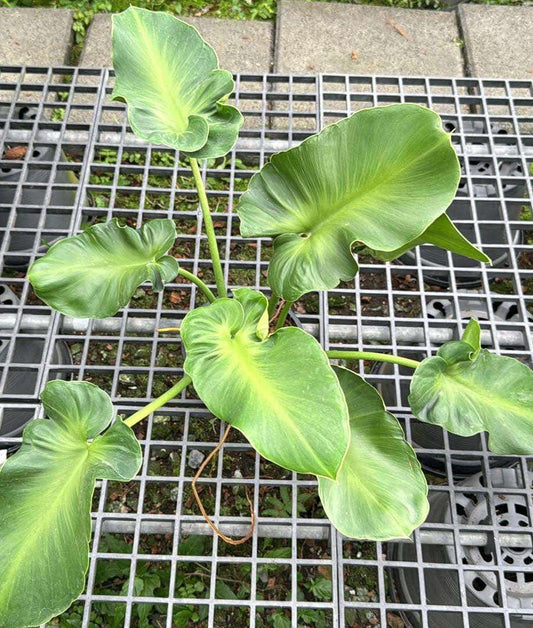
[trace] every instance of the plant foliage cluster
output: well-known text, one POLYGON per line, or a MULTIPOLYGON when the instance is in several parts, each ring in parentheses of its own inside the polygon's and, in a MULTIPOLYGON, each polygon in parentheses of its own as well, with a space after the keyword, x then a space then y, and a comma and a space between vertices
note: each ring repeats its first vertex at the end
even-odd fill
MULTIPOLYGON (((447 343, 421 363, 395 355, 344 350, 329 353, 303 329, 284 325, 292 303, 306 293, 332 289, 358 274, 356 252, 387 261, 420 244, 432 244, 488 264, 491 259, 465 239, 446 215, 461 176, 458 158, 437 114, 418 105, 404 104, 363 110, 273 157, 251 180, 236 206, 244 238, 273 237, 274 249, 268 272, 269 296, 247 286, 228 292, 199 161, 221 158, 234 148, 243 118, 228 101, 234 84, 230 73, 219 69, 216 55, 193 27, 167 14, 132 8, 114 17, 113 56, 116 79, 113 97, 127 104, 130 127, 141 139, 173 149, 188 160, 197 191, 213 268, 213 287, 181 267, 169 251, 181 245, 174 221, 167 219, 150 220, 138 229, 112 221, 91 226, 76 236, 58 241, 28 271, 36 296, 62 314, 80 318, 108 318, 128 303, 139 286, 150 282, 157 292, 179 275, 196 284, 208 304, 188 312, 178 330, 186 352, 183 379, 124 421, 116 418, 108 395, 88 382, 50 381, 41 394, 46 417, 28 424, 20 450, 0 470, 0 626, 39 625, 66 609, 84 588, 91 528, 91 500, 96 480, 130 481, 137 473, 143 457, 132 427, 192 385, 211 413, 231 428, 239 430, 265 459, 293 472, 317 476, 321 505, 334 526, 348 537, 375 540, 408 537, 428 514, 427 485, 419 463, 396 418, 387 411, 379 393, 357 373, 330 360, 372 360, 396 363, 414 369, 409 400, 416 417, 465 437, 487 431, 491 450, 506 455, 533 453, 533 371, 513 358, 495 355, 483 348, 480 325, 472 319, 460 340, 447 343)), ((204 516, 216 533, 233 544, 245 543, 251 534, 237 541, 224 536, 209 519, 192 482, 192 488, 204 516)), ((137 583, 151 592, 160 587, 162 574, 137 583)), ((328 583, 311 581, 314 596, 326 595, 328 583)), ((283 511, 283 499, 267 504, 266 510, 283 511)), ((183 622, 202 611, 184 608, 183 622)))

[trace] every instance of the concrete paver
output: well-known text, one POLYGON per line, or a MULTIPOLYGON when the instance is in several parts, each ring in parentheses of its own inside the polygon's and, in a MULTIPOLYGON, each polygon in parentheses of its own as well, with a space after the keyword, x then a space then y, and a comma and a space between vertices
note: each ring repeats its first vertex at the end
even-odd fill
POLYGON ((533 6, 505 6, 461 5, 458 14, 464 36, 467 67, 470 75, 478 77, 520 78, 533 78, 533 6))
MULTIPOLYGON (((272 63, 273 27, 272 22, 258 21, 243 21, 208 18, 182 18, 198 29, 207 42, 215 49, 219 57, 220 67, 236 72, 270 72, 272 63)), ((111 67, 111 14, 99 14, 94 17, 89 29, 80 61, 80 66, 93 67, 111 67)))
POLYGON ((275 71, 301 73, 328 72, 358 74, 396 75, 463 76, 463 63, 457 22, 454 13, 357 5, 281 0, 279 4, 275 59, 275 71))
POLYGON ((0 8, 0 63, 7 65, 33 65, 37 66, 64 65, 68 60, 72 35, 73 11, 65 9, 0 8))

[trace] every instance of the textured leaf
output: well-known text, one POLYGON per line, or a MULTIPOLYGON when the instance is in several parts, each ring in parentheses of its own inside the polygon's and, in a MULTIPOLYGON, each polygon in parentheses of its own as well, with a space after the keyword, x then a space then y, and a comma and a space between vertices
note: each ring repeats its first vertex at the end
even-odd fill
POLYGON ((176 238, 176 228, 170 219, 157 219, 145 223, 140 231, 127 226, 122 228, 116 221, 94 225, 79 235, 61 240, 54 244, 44 256, 36 261, 29 270, 28 277, 38 297, 55 309, 69 316, 86 318, 103 318, 111 316, 128 303, 138 286, 147 281, 152 281, 156 290, 161 290, 163 282, 172 281, 178 272, 178 261, 166 254, 176 238))
POLYGON ((335 481, 319 477, 319 494, 326 513, 335 527, 346 536, 362 539, 379 540, 406 537, 425 520, 428 513, 427 484, 414 451, 406 440, 403 432, 396 418, 386 411, 383 401, 375 389, 356 374, 344 368, 334 367, 345 395, 349 410, 351 433, 351 440, 346 457, 335 481))
POLYGON ((132 7, 113 17, 113 65, 117 76, 112 98, 127 101, 129 122, 133 130, 139 137, 156 144, 162 144, 184 152, 194 158, 212 158, 225 155, 235 143, 243 119, 238 109, 223 103, 233 90, 234 84, 231 73, 218 69, 218 60, 215 52, 201 37, 195 28, 167 13, 132 7))
POLYGON ((283 328, 268 337, 267 299, 259 292, 244 288, 234 291, 234 299, 222 299, 208 306, 189 312, 182 323, 181 334, 187 353, 184 369, 191 376, 198 394, 213 414, 241 430, 261 455, 281 466, 299 472, 334 478, 348 446, 349 434, 347 408, 342 391, 324 352, 314 338, 299 328, 283 328))
POLYGON ((49 418, 32 422, 25 428, 21 449, 5 463, 0 473, 0 625, 11 628, 39 625, 65 610, 82 592, 85 584, 91 528, 91 504, 96 478, 128 481, 136 475, 141 462, 141 452, 139 444, 130 428, 117 420, 102 434, 109 425, 113 414, 113 408, 108 396, 94 385, 86 382, 66 382, 57 380, 49 383, 42 394, 43 405, 49 418))
POLYGON ((446 214, 441 214, 426 230, 422 235, 396 250, 392 251, 380 251, 368 250, 374 257, 386 261, 394 260, 399 257, 407 251, 417 246, 425 244, 432 244, 446 250, 487 263, 491 264, 491 259, 486 255, 470 243, 458 230, 446 214))
POLYGON ((244 237, 273 236, 275 249, 269 272, 269 283, 276 294, 291 301, 312 290, 327 290, 356 276, 357 268, 351 249, 354 243, 382 252, 396 251, 418 239, 444 212, 453 199, 460 176, 459 164, 448 134, 442 130, 440 116, 425 108, 410 103, 362 110, 348 118, 330 126, 291 150, 277 154, 252 178, 248 191, 241 196, 237 208, 241 221, 241 232, 244 237))
POLYGON ((489 448, 496 453, 522 455, 533 453, 533 371, 526 365, 513 358, 493 354, 485 349, 480 349, 478 332, 475 324, 469 324, 461 341, 448 342, 438 350, 437 355, 424 360, 416 370, 411 382, 409 402, 414 413, 421 420, 438 425, 459 436, 471 436, 486 430, 489 434, 489 448))

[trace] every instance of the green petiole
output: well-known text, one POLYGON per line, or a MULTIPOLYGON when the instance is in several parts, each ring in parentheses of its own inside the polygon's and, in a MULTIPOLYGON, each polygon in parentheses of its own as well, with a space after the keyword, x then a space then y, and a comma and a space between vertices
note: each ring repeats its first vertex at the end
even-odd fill
POLYGON ((178 273, 181 276, 185 278, 195 284, 203 293, 211 303, 215 301, 216 297, 209 287, 200 279, 195 275, 184 269, 180 267, 178 273))
POLYGON ((383 362, 394 363, 415 369, 422 363, 418 361, 394 355, 374 352, 334 350, 332 351, 326 351, 327 356, 331 359, 360 360, 360 359, 365 360, 383 362))
POLYGON ((274 329, 274 331, 276 331, 283 327, 283 325, 289 312, 293 302, 289 301, 286 301, 280 313, 274 329))
POLYGON ((165 392, 165 393, 148 404, 133 414, 123 422, 130 427, 131 427, 146 417, 153 412, 166 404, 170 400, 175 397, 191 383, 192 381, 191 377, 186 376, 165 392))
POLYGON ((227 295, 222 267, 212 219, 209 208, 208 201, 197 160, 193 158, 189 158, 191 168, 197 189, 205 227, 211 257, 213 264, 214 273, 219 297, 226 297, 227 295))
POLYGON ((274 315, 279 298, 273 291, 268 301, 268 312, 269 320, 274 315))

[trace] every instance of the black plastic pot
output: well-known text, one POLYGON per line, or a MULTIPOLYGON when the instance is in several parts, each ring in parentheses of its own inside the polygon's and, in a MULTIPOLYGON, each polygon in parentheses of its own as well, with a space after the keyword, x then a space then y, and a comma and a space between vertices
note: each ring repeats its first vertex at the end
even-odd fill
MULTIPOLYGON (((461 492, 455 491, 456 521, 465 531, 467 526, 472 526, 471 530, 478 531, 481 525, 493 523, 503 532, 510 526, 522 528, 527 531, 529 526, 527 497, 523 494, 508 493, 505 489, 524 489, 518 469, 491 469, 490 476, 492 487, 500 489, 493 495, 490 507, 487 494, 468 491, 468 487, 485 487, 483 474, 479 473, 460 483, 461 492)), ((504 583, 507 600, 506 608, 517 609, 516 617, 511 620, 512 628, 531 628, 532 622, 524 615, 520 616, 520 608, 531 609, 533 605, 533 548, 501 547, 501 559, 503 563, 519 570, 504 572, 504 583)), ((494 547, 491 542, 486 546, 463 546, 463 565, 484 567, 484 569, 463 569, 468 606, 500 608, 501 604, 497 573, 486 568, 497 564, 494 547)), ((450 564, 450 569, 424 569, 426 604, 446 606, 462 606, 457 571, 456 551, 453 545, 424 545, 424 563, 450 564)), ((420 596, 418 569, 392 568, 391 573, 391 595, 397 603, 419 604, 420 596)), ((430 494, 430 505, 429 522, 452 524, 452 515, 447 492, 430 494)), ((397 561, 416 561, 416 548, 414 544, 404 543, 389 543, 387 547, 387 559, 397 561)), ((462 614, 433 611, 430 622, 431 628, 464 628, 462 614)), ((477 612, 469 614, 469 628, 502 628, 503 620, 500 614, 477 612)), ((415 611, 403 611, 402 615, 407 627, 422 628, 421 615, 415 611)))
MULTIPOLYGON (((33 418, 34 412, 31 408, 25 409, 21 403, 18 408, 4 408, 0 410, 0 437, 5 438, 20 437, 26 424, 33 418)), ((13 395, 22 394, 27 395, 31 391, 35 390, 37 375, 35 370, 19 368, 10 368, 3 391, 3 395, 13 395)), ((39 338, 27 338, 16 338, 14 353, 12 357, 12 362, 18 364, 39 364, 43 358, 44 340, 39 338)), ((52 361, 57 364, 72 364, 72 359, 68 344, 56 341, 52 361)), ((0 363, 5 363, 10 345, 13 340, 0 340, 0 363)), ((71 380, 71 375, 67 372, 50 373, 50 379, 56 379, 71 380)), ((7 448, 9 452, 18 449, 19 445, 7 445, 0 442, 0 449, 7 448)))
MULTIPOLYGON (((35 241, 47 192, 47 186, 31 187, 31 184, 46 184, 50 183, 51 169, 34 167, 36 162, 50 162, 54 160, 55 148, 46 146, 36 146, 31 155, 23 157, 29 160, 33 167, 28 167, 24 182, 24 186, 17 207, 13 207, 19 181, 23 172, 23 167, 20 161, 14 161, 12 165, 5 161, 0 169, 0 246, 5 241, 6 230, 13 212, 17 213, 13 225, 17 230, 8 234, 9 242, 4 260, 4 266, 18 270, 25 270, 28 266, 32 253, 44 253, 48 244, 55 240, 46 243, 35 241)), ((73 185, 77 181, 73 172, 57 169, 55 175, 54 184, 70 184, 70 188, 56 188, 52 190, 48 204, 51 209, 47 211, 43 228, 44 233, 48 230, 60 230, 68 232, 73 208, 75 204, 75 191, 73 185), (59 207, 68 208, 59 212, 59 207)), ((19 107, 16 111, 16 118, 20 120, 31 120, 35 118, 36 110, 28 107, 19 107)), ((8 106, 0 107, 0 125, 8 110, 8 106)), ((7 150, 13 146, 6 146, 7 150)))
MULTIPOLYGON (((478 298, 476 294, 472 292, 472 296, 465 295, 461 295, 459 299, 459 306, 462 320, 466 324, 470 318, 475 318, 479 321, 486 321, 491 320, 491 318, 486 300, 482 298, 478 298)), ((522 320, 522 315, 515 301, 505 300, 491 300, 492 312, 492 317, 499 321, 518 321, 522 320)), ((437 298, 428 302, 426 309, 429 318, 454 318, 455 307, 452 299, 444 298, 437 298)), ((526 312, 528 322, 533 322, 533 314, 526 312)))
MULTIPOLYGON (((444 437, 443 430, 438 426, 426 423, 414 419, 410 421, 411 433, 411 441, 424 471, 439 477, 447 477, 446 457, 444 453, 444 437), (426 449, 443 450, 443 454, 422 452, 419 448, 426 449)), ((465 454, 456 453, 450 456, 450 460, 453 476, 457 480, 466 478, 482 470, 482 444, 479 436, 463 437, 448 433, 449 448, 458 452, 464 451, 465 454), (474 452, 480 452, 477 456, 474 452)), ((387 406, 396 406, 396 385, 392 379, 379 382, 376 387, 382 396, 387 406)), ((408 406, 410 379, 401 379, 400 384, 400 390, 402 406, 408 406)), ((514 458, 500 457, 492 457, 490 466, 499 467, 508 467, 516 462, 514 458)), ((386 375, 394 374, 394 365, 387 363, 377 363, 373 368, 373 372, 386 375)), ((416 354, 409 353, 410 358, 421 361, 426 357, 424 353, 416 354)), ((399 365, 400 373, 408 376, 412 375, 412 370, 399 365)))
MULTIPOLYGON (((39 364, 43 361, 44 339, 27 337, 15 339, 0 339, 0 376, 1 376, 11 343, 16 342, 11 362, 15 364, 39 364)), ((31 408, 25 409, 21 403, 18 408, 0 408, 0 438, 13 438, 20 437, 25 426, 35 415, 31 408)), ((38 375, 35 369, 26 369, 20 367, 16 369, 10 368, 3 390, 4 395, 27 395, 35 390, 38 375)), ((56 342, 52 359, 52 363, 67 365, 72 363, 71 351, 65 342, 56 342)), ((0 305, 9 307, 19 305, 19 299, 6 285, 0 285, 0 305)), ((71 375, 67 372, 50 373, 50 379, 56 379, 71 380, 71 375)), ((10 452, 15 451, 20 446, 0 443, 0 449, 6 449, 10 452)))

